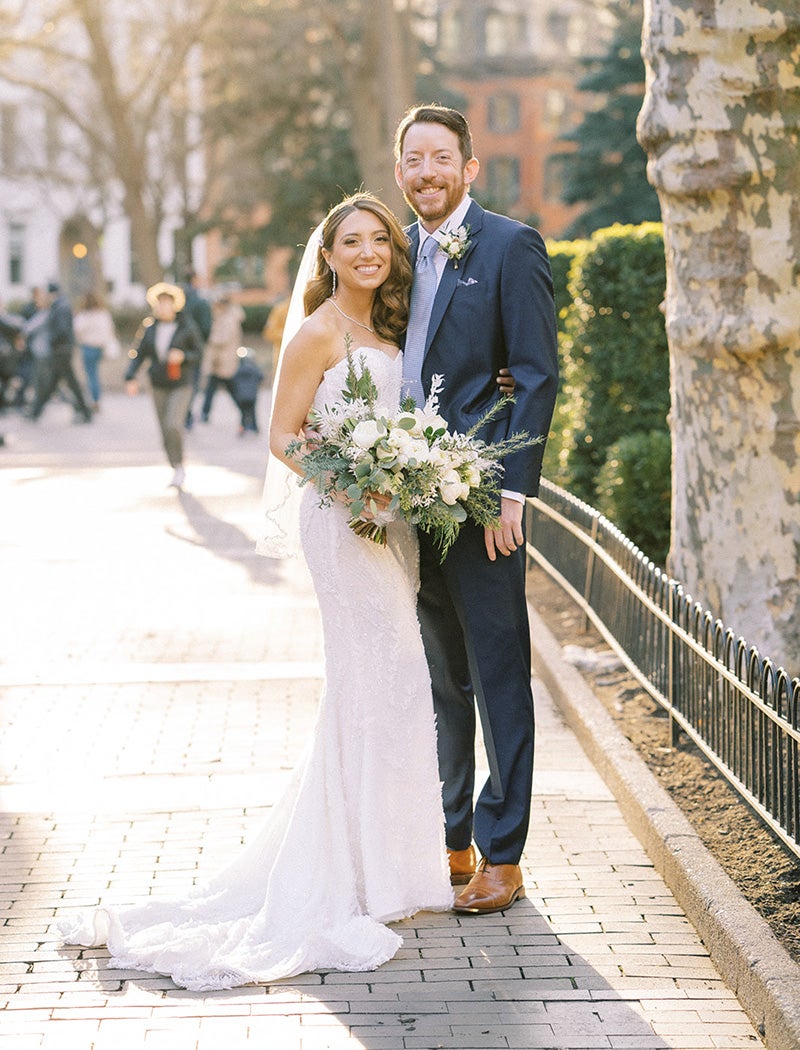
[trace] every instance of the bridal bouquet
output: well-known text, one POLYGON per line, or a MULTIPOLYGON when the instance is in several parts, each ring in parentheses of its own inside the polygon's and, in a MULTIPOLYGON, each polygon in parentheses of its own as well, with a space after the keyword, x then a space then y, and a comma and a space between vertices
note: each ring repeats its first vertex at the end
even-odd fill
POLYGON ((444 385, 443 376, 434 376, 430 395, 422 409, 409 397, 394 411, 380 404, 377 389, 363 358, 357 365, 348 347, 348 368, 341 400, 310 413, 306 440, 293 442, 286 451, 299 461, 305 476, 299 483, 314 482, 325 505, 338 497, 349 504, 350 527, 359 535, 385 545, 387 522, 399 516, 433 537, 443 560, 467 518, 480 526, 497 527, 502 456, 544 440, 520 433, 500 442, 488 444, 474 435, 512 399, 502 396, 466 434, 453 433, 438 412, 438 395, 444 385))

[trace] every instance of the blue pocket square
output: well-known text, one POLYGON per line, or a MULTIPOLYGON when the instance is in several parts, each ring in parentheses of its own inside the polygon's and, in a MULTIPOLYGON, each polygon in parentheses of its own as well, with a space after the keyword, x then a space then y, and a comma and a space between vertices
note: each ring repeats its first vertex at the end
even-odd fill
POLYGON ((479 283, 475 279, 471 277, 465 280, 458 279, 457 283, 461 286, 467 287, 479 283))

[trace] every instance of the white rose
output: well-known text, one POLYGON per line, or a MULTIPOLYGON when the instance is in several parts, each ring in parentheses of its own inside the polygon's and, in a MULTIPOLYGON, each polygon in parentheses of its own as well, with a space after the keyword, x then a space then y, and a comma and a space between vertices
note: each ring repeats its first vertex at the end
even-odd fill
POLYGON ((394 428, 389 431, 386 441, 387 451, 385 458, 389 459, 393 457, 397 457, 399 466, 404 466, 407 461, 408 455, 408 449, 412 440, 406 432, 398 428, 394 428))
POLYGON ((462 481, 456 471, 453 470, 446 472, 440 484, 439 489, 442 500, 449 505, 453 505, 460 499, 466 498, 469 494, 469 486, 462 481))
POLYGON ((407 435, 406 439, 398 443, 398 455, 405 466, 412 459, 419 463, 427 460, 429 451, 427 443, 424 439, 418 439, 407 435))
POLYGON ((352 442, 362 448, 367 449, 371 448, 382 435, 384 429, 374 420, 366 420, 357 424, 352 433, 351 438, 352 442))
POLYGON ((394 427, 389 431, 388 438, 388 444, 394 449, 398 451, 404 450, 412 443, 413 439, 409 431, 399 427, 394 427))
POLYGON ((471 488, 476 487, 480 484, 481 478, 481 472, 476 466, 470 466, 467 472, 467 482, 471 488))

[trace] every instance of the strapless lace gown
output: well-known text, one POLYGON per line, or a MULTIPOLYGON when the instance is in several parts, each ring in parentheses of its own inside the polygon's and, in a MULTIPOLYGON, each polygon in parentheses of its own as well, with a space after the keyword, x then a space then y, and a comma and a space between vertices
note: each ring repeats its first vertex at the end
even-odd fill
MULTIPOLYGON (((59 923, 62 939, 71 944, 108 945, 112 967, 168 974, 178 985, 197 991, 270 981, 312 970, 364 971, 376 968, 395 954, 403 939, 385 924, 423 910, 443 910, 452 906, 429 676, 416 616, 418 561, 415 533, 401 521, 389 524, 386 548, 356 536, 348 527, 345 507, 321 507, 310 485, 304 491, 301 512, 302 543, 318 597, 324 629, 326 679, 317 722, 307 755, 261 830, 233 864, 182 898, 119 910, 102 908, 59 923)), ((399 402, 402 363, 374 347, 355 352, 367 363, 386 405, 399 402)), ((314 402, 316 406, 339 399, 346 367, 342 362, 326 373, 314 402)))

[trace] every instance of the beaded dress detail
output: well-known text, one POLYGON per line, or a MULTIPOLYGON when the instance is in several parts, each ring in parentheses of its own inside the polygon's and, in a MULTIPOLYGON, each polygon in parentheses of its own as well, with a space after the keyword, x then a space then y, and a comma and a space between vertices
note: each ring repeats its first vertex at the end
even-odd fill
MULTIPOLYGON (((385 548, 357 536, 347 526, 347 509, 340 505, 321 507, 311 484, 304 489, 300 514, 303 550, 310 569, 322 617, 326 676, 316 726, 305 758, 259 832, 232 864, 179 899, 150 902, 126 909, 101 908, 58 923, 66 943, 109 946, 111 967, 167 974, 180 986, 194 990, 210 990, 271 981, 311 970, 367 971, 392 958, 403 939, 385 924, 424 910, 445 910, 452 906, 429 674, 417 621, 418 555, 414 531, 402 521, 389 523, 385 548)), ((384 405, 398 405, 403 365, 376 347, 363 347, 353 355, 368 365, 384 405)), ((340 399, 346 371, 346 360, 326 372, 313 402, 317 408, 340 399)))

